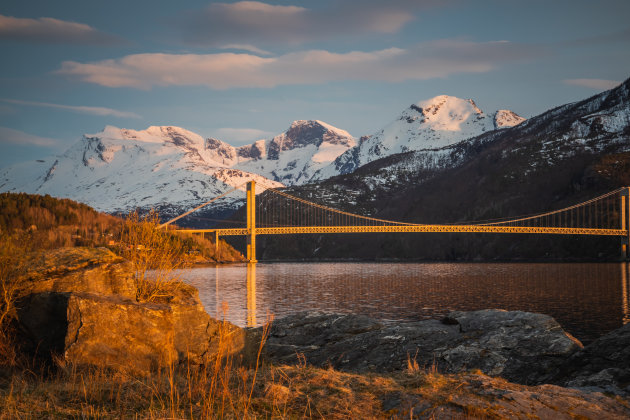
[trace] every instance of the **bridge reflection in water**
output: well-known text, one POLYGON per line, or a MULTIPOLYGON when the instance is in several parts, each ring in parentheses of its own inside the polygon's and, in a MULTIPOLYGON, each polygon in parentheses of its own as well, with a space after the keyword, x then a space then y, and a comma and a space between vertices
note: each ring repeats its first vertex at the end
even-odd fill
POLYGON ((220 316, 228 306, 225 318, 241 326, 256 326, 265 322, 269 313, 277 318, 303 311, 321 311, 364 314, 387 322, 438 318, 453 310, 474 310, 494 308, 545 313, 555 317, 563 327, 583 341, 589 341, 630 321, 630 275, 627 263, 593 264, 530 264, 404 263, 400 264, 378 263, 261 263, 256 264, 221 266, 214 268, 197 268, 180 271, 181 277, 198 288, 206 310, 212 315, 220 316))
POLYGON ((620 263, 621 271, 622 295, 622 307, 623 317, 622 321, 624 325, 630 322, 630 282, 630 263, 620 263))
POLYGON ((257 326, 257 318, 256 313, 257 309, 256 304, 256 263, 247 263, 247 283, 246 287, 247 291, 247 327, 253 327, 257 326))

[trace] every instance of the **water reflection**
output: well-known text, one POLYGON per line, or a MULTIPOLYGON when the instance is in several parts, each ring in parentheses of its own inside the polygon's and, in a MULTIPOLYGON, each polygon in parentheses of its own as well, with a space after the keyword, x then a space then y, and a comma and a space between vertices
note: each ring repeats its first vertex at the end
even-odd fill
POLYGON ((256 263, 248 263, 246 275, 247 279, 247 326, 252 327, 257 326, 256 309, 256 263))
POLYGON ((622 307, 623 317, 622 321, 624 325, 630 322, 630 302, 629 295, 630 283, 629 285, 630 277, 630 263, 620 263, 621 271, 622 295, 622 307))
POLYGON ((441 316, 452 310, 470 310, 494 308, 540 312, 552 315, 569 331, 582 340, 587 342, 630 321, 629 274, 627 264, 451 264, 318 263, 261 263, 185 270, 182 277, 200 289, 200 295, 208 313, 223 314, 223 303, 227 302, 227 319, 241 326, 253 326, 265 322, 267 312, 279 317, 305 310, 317 310, 365 314, 385 321, 414 320, 441 316))

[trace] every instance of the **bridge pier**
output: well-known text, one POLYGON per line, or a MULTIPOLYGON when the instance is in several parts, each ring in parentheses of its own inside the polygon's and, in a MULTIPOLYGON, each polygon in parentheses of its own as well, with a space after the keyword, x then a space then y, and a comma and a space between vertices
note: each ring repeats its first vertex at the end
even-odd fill
POLYGON ((249 263, 256 263, 256 243, 255 210, 256 206, 255 202, 256 198, 255 191, 255 181, 249 181, 247 184, 247 245, 247 259, 249 263))
POLYGON ((621 259, 626 261, 630 261, 630 187, 627 187, 622 190, 621 194, 620 215, 621 221, 620 225, 621 230, 628 230, 627 234, 621 238, 621 259))

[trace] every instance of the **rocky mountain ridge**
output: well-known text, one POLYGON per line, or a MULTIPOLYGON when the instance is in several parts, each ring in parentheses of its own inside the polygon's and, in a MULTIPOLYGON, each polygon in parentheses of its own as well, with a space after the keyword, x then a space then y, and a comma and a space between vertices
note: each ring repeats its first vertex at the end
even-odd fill
POLYGON ((412 151, 425 151, 425 154, 439 156, 441 150, 457 143, 484 133, 499 129, 508 128, 522 123, 525 119, 508 110, 501 110, 488 114, 479 109, 473 99, 463 99, 445 95, 441 95, 431 99, 413 104, 402 112, 398 118, 371 136, 363 138, 357 146, 345 152, 315 175, 314 180, 321 180, 340 174, 345 174, 353 172, 360 167, 371 162, 390 155, 412 151))

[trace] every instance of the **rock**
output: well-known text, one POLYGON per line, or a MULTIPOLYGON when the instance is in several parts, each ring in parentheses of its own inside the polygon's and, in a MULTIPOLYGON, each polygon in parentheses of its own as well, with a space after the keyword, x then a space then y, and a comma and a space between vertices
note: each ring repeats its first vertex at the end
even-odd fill
POLYGON ((17 302, 19 340, 22 351, 36 358, 50 359, 51 355, 62 353, 67 329, 67 307, 69 294, 45 292, 28 295, 17 302))
POLYGON ((18 323, 23 352, 49 360, 51 353, 63 354, 65 336, 67 328, 67 312, 68 300, 71 293, 90 293, 105 296, 117 296, 132 300, 136 296, 134 278, 129 264, 105 248, 62 248, 43 252, 33 257, 33 262, 27 271, 21 278, 22 286, 16 305, 18 309, 18 323))
POLYGON ((472 312, 453 312, 449 316, 457 320, 460 326, 460 331, 465 339, 454 348, 447 349, 440 353, 441 357, 448 362, 449 372, 463 371, 473 366, 492 376, 500 376, 519 383, 538 384, 547 382, 557 371, 558 366, 564 362, 567 357, 582 348, 582 344, 572 336, 564 331, 552 317, 541 314, 517 311, 484 310, 472 312))
POLYGON ((552 382, 563 386, 610 393, 630 398, 630 323, 601 337, 574 354, 563 363, 558 374, 553 378, 552 382))
POLYGON ((45 252, 33 258, 33 262, 23 277, 24 286, 21 295, 49 292, 68 293, 73 292, 90 293, 109 296, 114 295, 135 299, 136 293, 134 277, 130 264, 106 248, 96 248, 75 247, 71 248, 61 248, 45 252))
POLYGON ((138 373, 149 372, 174 363, 178 357, 175 348, 173 313, 167 305, 150 303, 140 304, 131 300, 108 296, 99 296, 91 294, 72 294, 69 298, 67 308, 67 332, 65 336, 64 362, 77 366, 101 366, 138 373))
POLYGON ((487 375, 500 376, 512 381, 523 383, 540 383, 555 373, 558 366, 569 356, 581 348, 579 341, 563 331, 559 324, 549 316, 518 311, 484 310, 471 312, 454 312, 448 315, 449 321, 445 323, 435 320, 401 323, 397 325, 383 325, 365 316, 315 313, 301 313, 278 320, 273 325, 265 346, 265 353, 271 360, 283 363, 296 363, 301 358, 316 366, 331 366, 337 369, 359 372, 372 371, 386 372, 406 369, 410 361, 414 361, 421 367, 428 368, 435 364, 442 372, 460 372, 478 368, 487 375))
POLYGON ((232 354, 244 349, 246 336, 244 330, 228 322, 221 322, 211 317, 206 313, 199 297, 199 292, 195 287, 179 282, 171 291, 171 296, 164 300, 172 313, 174 336, 174 344, 180 363, 189 362, 195 364, 202 364, 206 357, 217 353, 220 339, 229 339, 232 354))
POLYGON ((139 373, 146 373, 175 364, 201 364, 216 354, 220 334, 224 334, 222 340, 230 340, 229 354, 240 352, 244 345, 244 331, 228 323, 222 323, 209 317, 199 302, 196 289, 182 284, 174 290, 169 303, 148 302, 140 303, 117 297, 106 297, 89 294, 72 294, 68 300, 67 319, 64 354, 66 362, 76 366, 102 366, 139 373))
POLYGON ((245 334, 242 329, 213 319, 205 312, 195 288, 182 283, 169 284, 169 295, 152 302, 136 302, 134 277, 128 264, 107 249, 65 248, 43 254, 25 276, 25 287, 18 302, 18 321, 23 350, 39 358, 50 360, 53 355, 63 356, 66 363, 82 366, 89 365, 103 366, 143 373, 177 363, 200 364, 217 354, 219 342, 223 343, 223 351, 230 353, 240 352, 245 345, 245 334))

